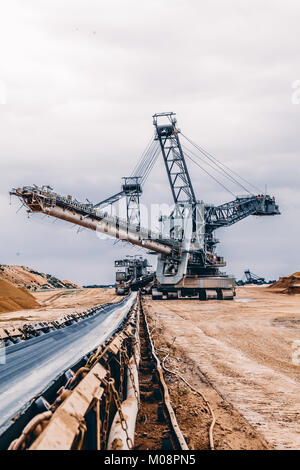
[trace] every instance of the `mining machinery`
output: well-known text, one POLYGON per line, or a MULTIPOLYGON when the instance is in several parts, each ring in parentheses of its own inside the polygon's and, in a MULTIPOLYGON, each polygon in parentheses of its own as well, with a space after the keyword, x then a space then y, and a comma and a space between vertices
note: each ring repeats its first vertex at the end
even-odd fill
POLYGON ((259 276, 253 273, 248 269, 249 270, 245 270, 244 273, 246 281, 245 283, 248 284, 254 284, 261 285, 265 283, 265 278, 259 276))
MULTIPOLYGON (((249 216, 268 216, 280 214, 279 209, 274 197, 263 193, 255 194, 245 187, 246 181, 202 148, 195 144, 182 133, 178 127, 175 112, 159 113, 153 115, 154 135, 130 177, 125 178, 120 192, 95 205, 82 203, 56 193, 49 187, 26 186, 12 190, 11 194, 19 197, 31 213, 39 212, 106 234, 110 236, 144 248, 158 255, 155 284, 152 289, 152 299, 192 297, 202 300, 215 299, 224 300, 233 298, 235 294, 235 279, 219 271, 226 265, 224 258, 215 253, 218 241, 213 234, 219 228, 228 227, 249 216), (160 231, 141 227, 139 205, 143 185, 160 153, 167 173, 174 204, 171 213, 160 218, 160 231), (207 204, 197 199, 192 183, 186 161, 186 156, 209 174, 208 170, 199 164, 199 160, 195 161, 196 154, 181 144, 181 136, 199 152, 198 157, 232 182, 236 182, 248 191, 246 195, 237 196, 230 191, 235 197, 232 201, 219 205, 207 204), (126 197, 126 219, 108 213, 106 207, 126 197)), ((219 181, 213 176, 214 181, 219 181)))
POLYGON ((132 290, 134 291, 144 287, 153 281, 154 274, 149 272, 148 268, 151 267, 147 259, 137 255, 131 256, 128 255, 126 258, 117 260, 115 262, 115 271, 116 277, 115 290, 117 295, 124 295, 128 293, 132 290))
POLYGON ((248 269, 244 271, 244 279, 237 281, 236 284, 240 286, 252 284, 259 285, 268 284, 272 284, 277 281, 276 280, 272 280, 266 281, 264 277, 261 277, 257 275, 250 271, 250 269, 248 269))

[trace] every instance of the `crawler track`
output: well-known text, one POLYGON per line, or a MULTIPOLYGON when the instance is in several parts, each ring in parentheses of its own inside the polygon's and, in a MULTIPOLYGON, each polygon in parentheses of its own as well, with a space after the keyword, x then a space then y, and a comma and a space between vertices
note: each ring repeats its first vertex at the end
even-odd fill
POLYGON ((146 316, 143 310, 142 302, 140 302, 140 335, 141 357, 139 372, 140 396, 140 406, 137 420, 135 436, 135 450, 188 450, 188 447, 179 427, 171 404, 167 387, 165 383, 161 366, 155 351, 148 325, 146 316))

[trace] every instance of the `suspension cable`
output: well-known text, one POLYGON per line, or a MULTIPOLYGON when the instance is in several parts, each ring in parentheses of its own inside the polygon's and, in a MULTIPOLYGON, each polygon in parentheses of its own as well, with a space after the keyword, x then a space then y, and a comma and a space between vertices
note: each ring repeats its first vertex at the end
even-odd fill
POLYGON ((154 141, 150 147, 145 159, 144 158, 143 166, 138 170, 140 170, 138 175, 136 176, 140 176, 143 180, 145 174, 147 173, 152 161, 155 149, 156 144, 154 141))
POLYGON ((148 166, 142 178, 142 185, 144 185, 153 167, 157 160, 159 153, 159 148, 157 142, 155 147, 154 145, 154 151, 152 157, 149 162, 148 166))
POLYGON ((135 166, 133 172, 132 170, 131 176, 137 175, 136 174, 136 172, 139 167, 141 164, 144 158, 146 153, 148 152, 151 145, 153 141, 153 137, 152 135, 147 145, 135 166))
POLYGON ((199 167, 207 174, 218 184, 224 189, 236 198, 236 195, 222 183, 216 178, 211 174, 196 161, 188 154, 184 154, 199 167))
POLYGON ((254 194, 251 192, 244 186, 240 183, 232 176, 228 173, 226 172, 220 167, 215 164, 215 166, 211 163, 195 153, 190 149, 184 145, 182 145, 183 149, 187 152, 194 156, 210 167, 216 172, 220 174, 223 177, 227 178, 231 183, 235 183, 248 193, 252 195, 254 194))
MULTIPOLYGON (((211 160, 217 165, 217 163, 225 168, 235 175, 254 189, 260 191, 258 192, 263 192, 259 188, 251 183, 229 167, 223 163, 210 153, 200 146, 195 143, 182 133, 181 134, 184 138, 207 158, 211 160)), ((246 189, 248 193, 249 191, 248 190, 246 189)), ((241 186, 241 183, 237 183, 240 184, 241 186)))

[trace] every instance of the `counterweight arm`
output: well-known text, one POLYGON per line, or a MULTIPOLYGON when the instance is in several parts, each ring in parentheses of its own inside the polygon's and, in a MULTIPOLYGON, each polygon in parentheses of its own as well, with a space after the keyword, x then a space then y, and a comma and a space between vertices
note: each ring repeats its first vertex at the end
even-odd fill
POLYGON ((257 195, 259 196, 239 197, 234 200, 219 206, 205 206, 205 219, 206 227, 209 232, 219 227, 229 226, 251 215, 264 216, 276 215, 280 214, 279 208, 275 201, 274 197, 267 195, 257 195))

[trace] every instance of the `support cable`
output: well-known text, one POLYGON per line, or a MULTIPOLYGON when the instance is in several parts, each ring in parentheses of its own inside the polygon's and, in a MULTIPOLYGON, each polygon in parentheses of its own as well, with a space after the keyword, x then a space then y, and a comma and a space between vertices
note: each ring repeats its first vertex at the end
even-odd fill
POLYGON ((213 162, 213 164, 203 158, 199 155, 198 155, 190 149, 184 145, 182 145, 186 152, 188 152, 200 160, 222 176, 223 177, 227 178, 231 183, 236 184, 248 193, 248 194, 253 195, 253 193, 248 190, 245 186, 240 183, 229 173, 222 169, 223 168, 217 165, 217 164, 213 162))
POLYGON ((135 168, 131 176, 136 176, 140 177, 143 176, 144 173, 147 166, 148 166, 149 160, 151 160, 153 154, 153 150, 156 144, 154 140, 152 138, 152 141, 150 145, 144 153, 142 158, 139 163, 135 168))
POLYGON ((159 148, 157 143, 155 147, 154 146, 154 151, 152 157, 142 178, 142 185, 144 184, 148 177, 153 167, 157 160, 159 153, 159 148))
POLYGON ((236 194, 235 194, 222 183, 209 172, 204 168, 188 154, 186 152, 185 155, 186 156, 192 161, 200 168, 218 184, 224 189, 236 198, 236 194))
POLYGON ((205 156, 209 159, 214 161, 225 168, 231 172, 254 189, 260 192, 263 192, 259 188, 251 183, 229 167, 223 163, 206 150, 195 143, 186 136, 185 135, 181 133, 182 136, 192 145, 205 156))
POLYGON ((132 170, 131 176, 135 176, 136 175, 136 171, 140 165, 143 160, 144 157, 147 152, 148 152, 149 148, 153 141, 153 137, 152 135, 146 147, 138 161, 135 166, 133 172, 132 170))
POLYGON ((151 161, 153 156, 153 152, 155 147, 155 143, 152 144, 154 145, 151 145, 142 166, 139 169, 139 173, 136 175, 142 178, 143 178, 146 172, 151 161))

